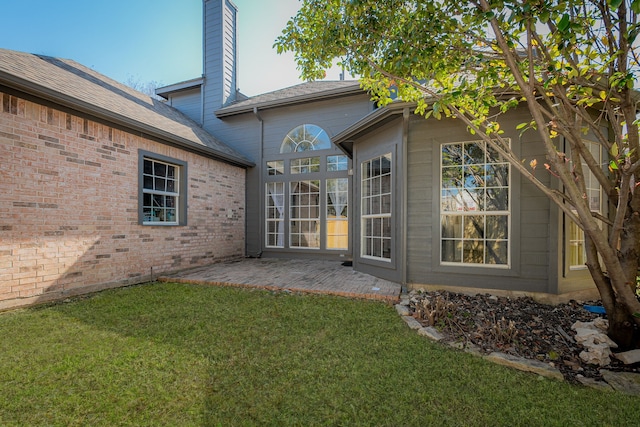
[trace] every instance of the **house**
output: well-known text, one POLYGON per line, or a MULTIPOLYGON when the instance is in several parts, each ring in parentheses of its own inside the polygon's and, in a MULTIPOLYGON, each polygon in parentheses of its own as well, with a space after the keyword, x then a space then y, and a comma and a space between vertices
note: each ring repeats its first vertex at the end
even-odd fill
MULTIPOLYGON (((49 297, 146 280, 154 274, 242 256, 317 258, 352 264, 354 269, 416 288, 433 288, 532 295, 550 300, 596 291, 584 263, 583 237, 555 206, 454 119, 436 120, 413 115, 412 105, 398 102, 379 109, 353 80, 309 82, 253 97, 243 96, 237 85, 237 9, 230 0, 203 0, 204 75, 156 90, 167 102, 156 102, 74 62, 0 50, 0 148, 3 159, 2 177, 9 190, 3 193, 0 254, 0 305, 49 297)), ((543 160, 535 134, 515 132, 515 124, 529 120, 526 109, 517 109, 505 116, 501 127, 515 148, 526 158, 543 160)))

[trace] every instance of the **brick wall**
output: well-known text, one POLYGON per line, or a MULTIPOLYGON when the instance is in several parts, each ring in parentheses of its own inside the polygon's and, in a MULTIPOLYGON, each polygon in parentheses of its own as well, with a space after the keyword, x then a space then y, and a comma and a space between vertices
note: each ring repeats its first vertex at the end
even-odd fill
POLYGON ((0 92, 0 309, 24 305, 104 288, 145 281, 157 274, 244 256, 245 188, 245 170, 175 148, 80 117, 0 92), (188 222, 186 226, 138 226, 138 148, 188 162, 188 222))

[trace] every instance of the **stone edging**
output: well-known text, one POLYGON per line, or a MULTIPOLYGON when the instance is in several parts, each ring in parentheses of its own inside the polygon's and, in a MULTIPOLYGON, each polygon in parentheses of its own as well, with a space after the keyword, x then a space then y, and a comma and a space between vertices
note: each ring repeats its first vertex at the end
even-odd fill
MULTIPOLYGON (((410 328, 417 331, 419 335, 424 336, 433 341, 440 342, 448 346, 480 357, 491 362, 556 380, 564 381, 564 377, 558 369, 546 363, 535 360, 531 360, 499 352, 494 352, 488 355, 482 354, 478 348, 472 344, 468 345, 445 341, 443 335, 433 327, 424 327, 410 314, 408 298, 401 298, 401 302, 395 305, 396 311, 410 328)), ((606 381, 600 381, 584 377, 577 379, 585 386, 602 390, 611 391, 615 390, 629 395, 640 396, 640 374, 617 372, 601 369, 601 373, 606 381)))

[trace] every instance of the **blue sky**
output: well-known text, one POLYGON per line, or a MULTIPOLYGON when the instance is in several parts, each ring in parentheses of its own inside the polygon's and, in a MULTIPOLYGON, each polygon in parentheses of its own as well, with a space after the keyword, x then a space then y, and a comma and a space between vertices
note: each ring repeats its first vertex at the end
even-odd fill
MULTIPOLYGON (((0 0, 2 21, 0 25, 0 48, 72 59, 120 82, 135 81, 142 83, 154 81, 166 85, 198 77, 202 74, 202 0, 0 0)), ((254 95, 286 87, 300 82, 292 55, 278 55, 271 46, 290 17, 294 16, 300 5, 299 0, 233 0, 239 10, 239 87, 246 95, 254 95)), ((329 71, 328 79, 339 79, 339 71, 329 71)))

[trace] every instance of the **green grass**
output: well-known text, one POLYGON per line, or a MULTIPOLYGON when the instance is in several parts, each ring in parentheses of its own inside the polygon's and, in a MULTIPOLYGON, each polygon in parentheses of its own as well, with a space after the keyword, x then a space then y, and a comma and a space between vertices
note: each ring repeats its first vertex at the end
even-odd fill
POLYGON ((407 426, 450 425, 559 425, 637 425, 640 418, 640 399, 570 385, 505 368, 428 341, 407 328, 392 307, 381 303, 322 296, 306 296, 239 289, 157 283, 109 291, 67 303, 0 313, 0 425, 131 426, 342 425, 407 426))

